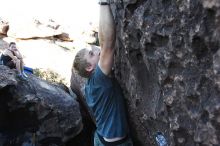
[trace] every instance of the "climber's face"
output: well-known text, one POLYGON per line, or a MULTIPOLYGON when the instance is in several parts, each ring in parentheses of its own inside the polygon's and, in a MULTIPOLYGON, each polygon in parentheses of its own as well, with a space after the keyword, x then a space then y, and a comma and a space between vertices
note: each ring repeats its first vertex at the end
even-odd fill
POLYGON ((89 48, 90 49, 86 49, 85 56, 86 61, 89 63, 88 67, 85 69, 89 72, 92 72, 95 68, 98 63, 100 56, 100 49, 96 47, 95 47, 91 49, 89 48))

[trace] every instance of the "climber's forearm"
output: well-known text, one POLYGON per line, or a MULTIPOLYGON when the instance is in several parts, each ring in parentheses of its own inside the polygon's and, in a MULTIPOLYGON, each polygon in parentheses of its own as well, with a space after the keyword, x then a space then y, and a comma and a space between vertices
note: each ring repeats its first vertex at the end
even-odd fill
POLYGON ((113 49, 115 44, 115 26, 113 16, 109 5, 100 5, 100 11, 99 28, 99 37, 100 45, 102 49, 113 49))
POLYGON ((100 10, 99 29, 99 40, 101 48, 100 58, 98 63, 100 68, 105 75, 109 75, 111 72, 112 67, 113 65, 114 55, 115 37, 115 26, 113 16, 109 5, 100 5, 100 10))

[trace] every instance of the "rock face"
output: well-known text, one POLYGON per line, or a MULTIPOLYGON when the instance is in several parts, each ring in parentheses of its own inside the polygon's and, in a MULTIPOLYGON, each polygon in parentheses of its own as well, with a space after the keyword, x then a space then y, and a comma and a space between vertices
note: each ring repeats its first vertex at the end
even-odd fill
POLYGON ((157 144, 155 138, 157 132, 161 132, 166 139, 169 146, 196 146, 200 145, 209 146, 215 146, 220 145, 220 38, 220 0, 129 0, 120 3, 118 2, 111 5, 117 25, 117 38, 115 68, 115 74, 119 81, 123 89, 128 105, 128 111, 135 145, 153 146, 157 144))
POLYGON ((43 145, 47 146, 52 145, 62 145, 69 139, 74 137, 81 132, 82 128, 82 120, 80 112, 78 103, 66 92, 60 86, 53 84, 47 82, 38 78, 33 75, 29 75, 28 80, 20 80, 16 75, 15 71, 1 65, 0 68, 0 146, 9 145, 7 146, 34 144, 39 146, 43 145))
POLYGON ((10 25, 10 29, 8 30, 7 35, 13 38, 20 39, 34 39, 38 38, 53 39, 59 39, 65 41, 73 41, 69 39, 69 34, 65 32, 64 33, 61 27, 60 29, 60 25, 56 24, 53 20, 49 20, 49 22, 42 23, 38 20, 33 20, 35 21, 25 22, 11 23, 10 25))
POLYGON ((9 28, 8 22, 5 21, 0 18, 0 34, 6 35, 9 28))
MULTIPOLYGON (((81 77, 75 72, 73 67, 72 66, 71 84, 71 86, 70 86, 72 90, 77 96, 77 101, 79 102, 81 114, 82 114, 82 119, 84 127, 83 130, 80 135, 80 137, 84 138, 81 140, 85 143, 83 143, 82 142, 78 145, 83 146, 93 146, 93 135, 96 128, 95 125, 95 119, 90 115, 92 115, 89 109, 89 108, 86 103, 85 98, 84 90, 84 86, 86 82, 86 79, 81 77)), ((67 146, 71 146, 77 143, 74 143, 70 141, 70 143, 67 143, 67 146)))

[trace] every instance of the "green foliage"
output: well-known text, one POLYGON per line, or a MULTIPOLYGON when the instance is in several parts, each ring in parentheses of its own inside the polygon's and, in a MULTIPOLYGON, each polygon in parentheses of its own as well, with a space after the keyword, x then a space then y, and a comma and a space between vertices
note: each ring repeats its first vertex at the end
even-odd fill
POLYGON ((57 73, 52 70, 48 69, 45 70, 37 68, 38 69, 34 69, 34 74, 39 77, 50 82, 65 84, 65 85, 67 84, 65 80, 65 78, 63 78, 57 73))

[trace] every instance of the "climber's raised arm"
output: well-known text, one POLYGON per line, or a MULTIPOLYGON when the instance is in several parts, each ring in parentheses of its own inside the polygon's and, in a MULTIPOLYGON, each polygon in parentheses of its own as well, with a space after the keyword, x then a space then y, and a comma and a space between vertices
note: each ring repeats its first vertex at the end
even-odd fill
POLYGON ((101 48, 100 59, 98 64, 104 74, 108 75, 110 74, 113 63, 114 56, 115 38, 115 26, 113 16, 110 7, 108 3, 108 0, 100 0, 100 9, 99 28, 99 40, 101 48))

